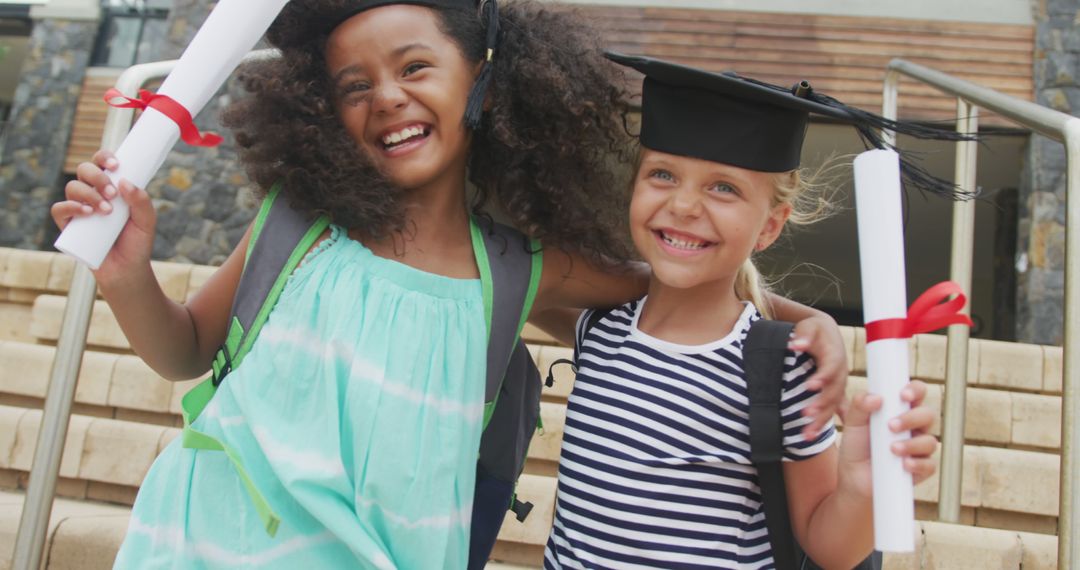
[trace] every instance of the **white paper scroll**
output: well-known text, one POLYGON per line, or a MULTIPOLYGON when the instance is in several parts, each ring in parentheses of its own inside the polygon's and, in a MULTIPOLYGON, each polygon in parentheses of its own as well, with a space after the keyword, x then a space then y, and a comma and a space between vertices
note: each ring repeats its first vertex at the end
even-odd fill
MULTIPOLYGON (((901 191, 898 154, 890 150, 871 150, 861 154, 854 160, 854 172, 864 319, 868 323, 884 319, 904 319, 907 315, 901 191)), ((885 339, 868 343, 866 347, 867 371, 870 392, 883 398, 882 408, 870 418, 871 439, 875 548, 884 552, 910 552, 914 550, 914 504, 912 475, 903 469, 901 459, 890 451, 891 442, 909 439, 910 432, 895 434, 887 428, 887 421, 907 411, 910 405, 900 400, 900 391, 910 381, 908 339, 885 339)))
MULTIPOLYGON (((288 0, 221 0, 213 10, 158 91, 178 102, 195 117, 264 33, 288 0)), ((117 171, 108 173, 115 187, 123 178, 144 189, 162 164, 179 137, 179 129, 173 121, 154 109, 146 109, 115 153, 120 166, 117 171)), ((95 269, 99 267, 129 218, 129 207, 120 197, 112 200, 113 212, 75 219, 67 226, 55 243, 55 247, 95 269)))

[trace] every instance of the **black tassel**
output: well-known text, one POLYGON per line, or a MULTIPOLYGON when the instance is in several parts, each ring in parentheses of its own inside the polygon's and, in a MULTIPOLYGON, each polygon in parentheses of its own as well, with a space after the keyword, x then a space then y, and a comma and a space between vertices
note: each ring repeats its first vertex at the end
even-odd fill
POLYGON ((481 17, 487 20, 486 54, 482 69, 468 97, 464 118, 465 126, 474 131, 480 126, 487 89, 492 79, 494 51, 496 47, 499 29, 499 18, 497 0, 484 0, 481 7, 481 17))
POLYGON ((896 151, 899 155, 901 175, 905 187, 911 187, 953 200, 968 200, 978 197, 978 190, 968 191, 961 190, 955 183, 932 175, 915 161, 910 151, 902 151, 882 137, 880 131, 885 130, 926 140, 936 140, 956 142, 981 140, 978 134, 963 134, 950 129, 924 125, 912 122, 893 120, 846 104, 832 97, 815 92, 808 82, 803 81, 786 90, 782 87, 729 72, 730 74, 750 83, 793 95, 833 110, 832 114, 818 109, 813 112, 849 123, 856 129, 865 146, 896 151))
POLYGON ((817 93, 810 89, 801 95, 808 100, 833 108, 849 117, 844 120, 851 123, 858 133, 864 145, 878 149, 888 149, 896 151, 900 158, 901 176, 905 187, 911 187, 953 200, 968 200, 978 197, 978 190, 966 191, 959 188, 955 183, 932 175, 913 158, 911 152, 899 150, 894 144, 887 142, 881 134, 881 129, 925 140, 938 140, 955 142, 979 140, 979 135, 959 133, 954 130, 924 125, 916 123, 889 119, 864 110, 849 106, 831 97, 817 93))

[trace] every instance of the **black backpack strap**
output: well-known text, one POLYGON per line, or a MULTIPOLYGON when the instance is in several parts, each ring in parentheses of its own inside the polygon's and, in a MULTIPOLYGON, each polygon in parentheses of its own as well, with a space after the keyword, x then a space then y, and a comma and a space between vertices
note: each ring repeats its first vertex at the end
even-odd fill
POLYGON ((587 312, 584 325, 581 329, 577 342, 574 348, 574 358, 576 362, 579 355, 580 348, 589 332, 602 320, 610 314, 613 309, 594 309, 587 312))
POLYGON ((474 244, 484 251, 476 253, 483 281, 491 282, 485 289, 485 309, 490 311, 485 394, 485 421, 480 450, 480 466, 493 476, 509 482, 515 482, 524 465, 528 446, 538 422, 541 382, 533 360, 520 334, 533 304, 542 270, 542 255, 537 242, 528 242, 523 234, 512 228, 483 219, 476 219, 473 224, 474 244))
POLYGON ((758 472, 766 524, 776 568, 780 570, 793 570, 797 568, 798 555, 791 525, 782 465, 783 451, 783 431, 780 405, 781 401, 784 363, 786 348, 794 325, 790 323, 760 319, 751 326, 743 346, 743 365, 750 399, 749 420, 751 459, 758 472))
MULTIPOLYGON (((478 263, 485 265, 490 275, 490 291, 485 290, 485 296, 490 295, 490 303, 485 299, 485 304, 488 309, 489 340, 487 356, 487 375, 485 387, 485 402, 493 402, 497 396, 503 381, 507 364, 518 343, 520 332, 529 313, 540 277, 539 265, 542 261, 542 255, 539 251, 531 252, 525 248, 528 243, 522 234, 513 228, 477 217, 474 221, 474 232, 478 232, 482 245, 485 255, 477 255, 478 263)), ((485 268, 481 266, 481 274, 485 274, 485 268)))
POLYGON ((530 503, 517 500, 516 483, 525 463, 528 447, 539 421, 541 381, 533 360, 520 334, 531 308, 542 270, 542 256, 537 243, 533 242, 527 250, 524 235, 514 229, 477 218, 473 223, 473 243, 484 287, 485 307, 489 333, 487 359, 484 426, 480 444, 471 523, 468 570, 484 569, 508 508, 522 521, 532 507, 530 503))

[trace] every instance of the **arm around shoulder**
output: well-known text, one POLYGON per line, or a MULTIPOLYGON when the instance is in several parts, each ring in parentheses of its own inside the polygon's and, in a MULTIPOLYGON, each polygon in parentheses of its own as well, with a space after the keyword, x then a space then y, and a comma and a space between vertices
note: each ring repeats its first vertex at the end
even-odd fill
POLYGON ((551 247, 544 249, 543 268, 536 300, 530 313, 530 321, 561 341, 571 344, 574 337, 574 326, 581 309, 594 308, 609 308, 643 297, 647 291, 650 271, 645 263, 631 262, 601 266, 578 254, 551 247))
POLYGON ((552 247, 545 247, 542 275, 532 315, 554 308, 609 308, 643 297, 647 291, 650 273, 648 266, 640 262, 627 262, 618 264, 602 265, 587 259, 579 254, 552 247))

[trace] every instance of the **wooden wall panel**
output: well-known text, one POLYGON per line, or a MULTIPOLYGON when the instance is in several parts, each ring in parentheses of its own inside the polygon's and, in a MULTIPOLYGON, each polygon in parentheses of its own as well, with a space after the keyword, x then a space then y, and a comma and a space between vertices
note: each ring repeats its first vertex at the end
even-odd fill
MULTIPOLYGON (((944 22, 918 20, 705 10, 602 6, 581 8, 584 13, 601 27, 610 48, 627 53, 649 55, 715 71, 730 70, 785 86, 806 78, 818 89, 849 103, 880 113, 885 64, 895 57, 907 59, 1028 101, 1033 99, 1033 72, 1034 30, 1033 26, 944 22)), ((955 100, 924 85, 906 79, 900 84, 900 117, 927 120, 952 119, 955 114, 955 100)), ((1002 119, 984 113, 981 123, 1009 124, 1002 119)))
MULTIPOLYGON (((885 64, 894 57, 907 59, 1025 100, 1033 100, 1034 27, 1022 25, 984 24, 898 19, 613 6, 579 6, 580 10, 601 28, 609 48, 627 53, 650 55, 716 71, 732 69, 739 73, 786 86, 806 78, 818 89, 849 103, 880 113, 885 64)), ((115 82, 120 70, 93 68, 88 72, 79 101, 64 170, 70 172, 99 148, 106 108, 101 95, 115 82)), ((900 82, 900 117, 924 120, 946 120, 955 117, 955 101, 922 84, 909 80, 900 82)), ((1003 119, 984 112, 980 118, 981 125, 1012 125, 1003 119)))
POLYGON ((64 173, 73 174, 77 165, 81 162, 87 161, 100 148, 104 122, 108 108, 103 99, 104 93, 114 85, 122 69, 106 68, 89 68, 77 104, 76 112, 64 165, 64 173))

